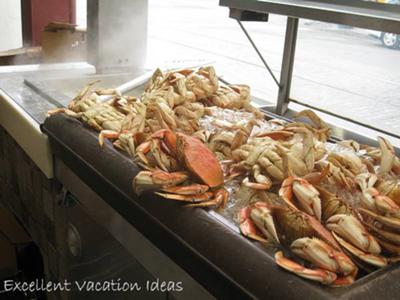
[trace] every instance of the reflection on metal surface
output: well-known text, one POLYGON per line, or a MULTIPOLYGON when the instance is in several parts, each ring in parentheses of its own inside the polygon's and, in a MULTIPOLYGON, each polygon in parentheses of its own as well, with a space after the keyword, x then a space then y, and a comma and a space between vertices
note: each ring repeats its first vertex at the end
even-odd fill
POLYGON ((67 242, 68 248, 71 254, 75 257, 80 257, 82 254, 82 245, 79 233, 75 226, 70 223, 68 224, 67 233, 67 242))
POLYGON ((216 219, 232 230, 239 234, 240 234, 240 231, 238 226, 237 226, 233 223, 217 212, 212 210, 211 209, 208 213, 214 218, 216 219))
POLYGON ((41 72, 43 73, 58 72, 62 71, 65 77, 66 74, 95 74, 95 68, 91 65, 87 63, 81 62, 74 63, 73 61, 69 63, 65 63, 43 64, 36 64, 24 65, 0 66, 0 74, 19 73, 41 72))

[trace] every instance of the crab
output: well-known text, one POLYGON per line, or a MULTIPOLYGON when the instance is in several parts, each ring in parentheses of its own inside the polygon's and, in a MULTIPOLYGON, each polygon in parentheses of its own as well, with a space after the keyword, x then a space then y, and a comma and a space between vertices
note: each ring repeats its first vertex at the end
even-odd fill
POLYGON ((400 175, 400 158, 396 156, 395 150, 391 143, 386 139, 382 137, 378 137, 379 150, 375 148, 371 151, 367 151, 367 154, 374 158, 379 164, 379 175, 400 175))
MULTIPOLYGON (((80 92, 69 104, 67 108, 59 108, 51 110, 47 112, 48 116, 60 113, 64 113, 72 117, 77 118, 97 131, 108 130, 119 131, 121 128, 121 123, 125 117, 132 109, 134 104, 138 100, 134 97, 123 97, 113 91, 113 99, 103 102, 101 102, 97 93, 92 90, 92 86, 99 81, 94 81, 85 86, 80 92)), ((110 91, 98 90, 99 94, 110 93, 110 91), (101 93, 99 91, 104 91, 101 93)))
POLYGON ((292 175, 303 176, 313 171, 315 162, 315 140, 311 131, 305 127, 291 126, 282 130, 259 133, 257 136, 258 138, 269 137, 280 142, 276 145, 280 148, 281 156, 285 159, 286 171, 288 175, 292 175))
POLYGON ((283 183, 279 193, 283 200, 291 207, 296 210, 300 210, 314 217, 332 231, 333 235, 340 245, 350 253, 357 259, 369 265, 377 267, 383 267, 387 265, 387 261, 384 257, 380 256, 381 249, 378 242, 367 230, 360 220, 356 212, 341 198, 321 187, 313 185, 305 179, 289 177, 283 183))
POLYGON ((157 69, 146 87, 142 97, 142 102, 160 101, 156 99, 162 99, 168 103, 171 108, 186 102, 194 102, 209 97, 217 91, 219 85, 218 82, 218 78, 215 73, 215 69, 211 66, 201 67, 196 71, 189 69, 184 69, 176 71, 164 73, 157 69))
MULTIPOLYGON (((295 120, 301 121, 303 123, 295 122, 297 123, 292 123, 290 124, 295 124, 295 126, 298 126, 298 124, 304 124, 304 126, 308 129, 312 131, 317 140, 322 141, 320 142, 325 142, 329 139, 331 130, 327 124, 316 114, 311 110, 305 110, 298 112, 295 116, 295 120)), ((293 125, 288 124, 290 125, 288 126, 293 126, 293 125)))
POLYGON ((400 179, 398 175, 400 175, 400 159, 396 155, 393 147, 390 142, 378 136, 378 140, 380 147, 380 151, 381 155, 379 156, 380 166, 379 165, 378 179, 375 185, 376 189, 383 195, 388 197, 393 200, 396 204, 400 205, 400 179))
POLYGON ((209 135, 209 139, 207 139, 208 144, 211 150, 216 153, 219 153, 219 155, 223 160, 232 159, 232 151, 233 151, 246 143, 255 124, 253 120, 246 122, 238 122, 237 124, 233 124, 227 121, 223 121, 216 119, 214 123, 216 127, 220 128, 219 132, 209 135))
POLYGON ((369 229, 374 233, 375 237, 384 248, 390 253, 400 255, 400 235, 398 232, 400 229, 400 206, 394 201, 391 198, 380 193, 374 186, 377 181, 377 176, 374 174, 368 173, 364 173, 356 176, 356 181, 362 191, 361 204, 359 210, 362 214, 364 216, 365 222, 369 229))
POLYGON ((396 229, 400 229, 400 206, 398 205, 390 198, 381 194, 374 186, 377 180, 377 176, 373 174, 369 173, 363 173, 356 176, 356 181, 360 188, 362 192, 361 203, 361 210, 365 213, 372 217, 376 218, 376 221, 378 221, 389 227, 396 229))
POLYGON ((191 206, 209 206, 224 207, 227 201, 228 195, 227 191, 221 187, 224 183, 224 176, 221 166, 215 156, 209 148, 197 138, 181 133, 175 133, 169 130, 160 130, 152 135, 149 140, 138 147, 137 151, 139 158, 142 162, 149 170, 139 172, 133 182, 133 186, 136 193, 139 194, 145 190, 150 189, 162 190, 156 193, 165 198, 181 201, 192 202, 191 206), (157 157, 156 161, 157 167, 147 165, 149 161, 145 154, 150 154, 157 157), (197 182, 193 184, 179 185, 189 180, 197 182), (173 163, 168 164, 166 162, 172 158, 173 163), (158 168, 160 163, 164 170, 162 171, 158 168), (180 171, 170 172, 176 168, 180 171))
POLYGON ((209 106, 216 106, 222 108, 234 109, 236 110, 243 109, 246 111, 253 113, 255 117, 259 118, 263 118, 264 116, 260 111, 251 104, 251 99, 250 88, 248 85, 240 84, 235 85, 220 85, 217 91, 202 101, 206 103, 209 106))
POLYGON ((329 231, 322 226, 317 220, 301 211, 289 207, 273 205, 268 204, 264 202, 257 202, 240 210, 240 229, 243 235, 263 243, 271 242, 288 246, 293 253, 315 266, 316 268, 309 268, 285 257, 282 251, 275 252, 275 262, 281 267, 301 277, 322 283, 328 285, 341 286, 350 284, 353 282, 358 270, 356 266, 348 256, 341 251, 340 247, 329 231))
POLYGON ((270 186, 270 182, 277 181, 275 182, 280 182, 285 178, 283 162, 281 155, 281 148, 278 147, 276 142, 269 138, 258 139, 252 138, 247 143, 232 151, 232 157, 234 162, 230 168, 230 173, 239 174, 245 174, 249 172, 253 176, 256 181, 256 183, 267 184, 266 187, 270 186), (263 178, 262 181, 257 181, 257 178, 263 178), (258 176, 263 174, 263 177, 258 176))

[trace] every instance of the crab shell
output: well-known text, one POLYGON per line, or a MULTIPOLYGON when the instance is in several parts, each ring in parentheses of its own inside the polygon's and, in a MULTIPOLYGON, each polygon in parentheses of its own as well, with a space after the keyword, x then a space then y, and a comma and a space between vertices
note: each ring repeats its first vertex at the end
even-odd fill
POLYGON ((180 161, 191 174, 199 178, 200 180, 211 188, 223 185, 224 181, 224 175, 221 166, 213 152, 202 142, 198 138, 192 137, 182 133, 174 133, 171 131, 167 130, 164 136, 164 140, 167 146, 175 157, 180 161))

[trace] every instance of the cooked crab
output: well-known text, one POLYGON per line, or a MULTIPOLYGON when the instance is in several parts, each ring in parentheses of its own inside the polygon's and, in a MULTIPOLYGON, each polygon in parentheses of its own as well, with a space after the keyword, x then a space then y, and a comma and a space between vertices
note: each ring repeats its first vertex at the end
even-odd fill
POLYGON ((332 231, 339 244, 357 258, 366 263, 378 267, 382 267, 387 265, 387 260, 380 256, 381 248, 376 240, 363 225, 355 212, 345 201, 321 187, 315 187, 305 179, 290 177, 283 182, 280 194, 287 204, 294 209, 299 209, 321 221, 328 229, 332 231))
POLYGON ((357 268, 348 256, 341 251, 339 246, 329 231, 324 228, 316 219, 298 210, 295 210, 289 207, 270 205, 264 202, 258 202, 242 209, 240 213, 240 228, 242 233, 246 236, 264 243, 269 240, 289 247, 292 252, 310 263, 317 268, 309 268, 289 259, 283 256, 283 252, 279 251, 275 254, 275 259, 278 265, 287 270, 294 273, 299 276, 328 285, 344 285, 352 283, 357 273, 357 268))
POLYGON ((174 133, 168 130, 162 130, 152 135, 150 140, 139 146, 137 150, 140 151, 139 157, 144 165, 150 162, 145 154, 152 153, 156 158, 157 167, 146 165, 151 171, 142 171, 135 177, 133 183, 134 189, 138 195, 144 190, 149 189, 159 189, 163 192, 156 193, 164 198, 183 201, 193 202, 192 206, 211 206, 224 207, 227 200, 227 192, 221 187, 224 182, 224 176, 221 166, 213 153, 208 149, 206 145, 196 138, 188 136, 182 133, 174 133), (197 183, 185 185, 177 185, 188 179, 197 183), (177 173, 168 173, 174 169, 182 170, 177 173), (156 140, 156 145, 151 150, 151 144, 156 140), (161 166, 166 170, 162 172, 157 168, 161 166), (167 164, 166 162, 172 158, 173 163, 167 164), (177 181, 173 180, 176 176, 180 177, 177 181), (168 174, 171 174, 171 181, 168 174))

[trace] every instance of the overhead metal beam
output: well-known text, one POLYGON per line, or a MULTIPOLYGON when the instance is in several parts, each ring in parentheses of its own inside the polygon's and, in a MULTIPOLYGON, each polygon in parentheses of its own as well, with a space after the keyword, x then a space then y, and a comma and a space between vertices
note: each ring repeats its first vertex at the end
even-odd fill
POLYGON ((278 14, 298 18, 302 18, 327 22, 381 31, 396 33, 400 34, 400 7, 395 5, 385 4, 381 4, 370 2, 350 0, 349 1, 341 0, 272 0, 260 1, 238 0, 220 0, 220 5, 238 9, 259 12, 278 14))

